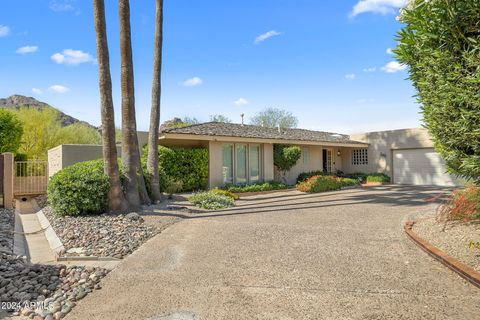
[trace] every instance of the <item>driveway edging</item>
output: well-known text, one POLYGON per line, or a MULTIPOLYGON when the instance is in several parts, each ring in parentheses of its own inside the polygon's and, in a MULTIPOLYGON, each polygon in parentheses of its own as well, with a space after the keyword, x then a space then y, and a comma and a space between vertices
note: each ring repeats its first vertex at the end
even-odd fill
POLYGON ((480 288, 480 273, 476 271, 472 268, 460 262, 452 257, 448 255, 443 251, 428 242, 420 237, 413 231, 414 221, 409 221, 404 225, 404 230, 411 240, 417 245, 424 251, 447 267, 472 284, 479 288, 480 288))

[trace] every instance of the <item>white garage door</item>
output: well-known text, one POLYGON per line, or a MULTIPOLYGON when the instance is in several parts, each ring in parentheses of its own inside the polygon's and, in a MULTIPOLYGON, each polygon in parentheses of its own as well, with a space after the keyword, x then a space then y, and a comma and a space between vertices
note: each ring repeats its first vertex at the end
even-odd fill
POLYGON ((426 185, 451 186, 460 185, 459 181, 453 176, 446 173, 446 168, 444 160, 440 156, 434 149, 410 149, 406 150, 393 150, 393 179, 395 184, 426 185))

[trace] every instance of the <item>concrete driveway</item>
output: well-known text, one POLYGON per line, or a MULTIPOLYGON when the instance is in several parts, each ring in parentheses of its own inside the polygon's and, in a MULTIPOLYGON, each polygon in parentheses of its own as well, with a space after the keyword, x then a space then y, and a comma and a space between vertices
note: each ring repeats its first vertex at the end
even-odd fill
POLYGON ((103 289, 95 292, 79 302, 67 319, 480 319, 480 291, 432 259, 413 244, 403 233, 403 223, 416 216, 433 212, 438 204, 424 201, 443 191, 437 189, 389 186, 366 189, 356 189, 313 195, 291 191, 247 198, 231 209, 188 218, 172 226, 140 248, 102 281, 103 289))

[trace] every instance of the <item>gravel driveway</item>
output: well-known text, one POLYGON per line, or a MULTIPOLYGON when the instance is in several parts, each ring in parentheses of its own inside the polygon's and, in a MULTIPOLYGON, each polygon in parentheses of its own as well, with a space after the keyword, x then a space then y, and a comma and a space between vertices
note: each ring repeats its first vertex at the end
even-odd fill
POLYGON ((421 251, 403 233, 403 223, 416 216, 432 213, 438 204, 425 201, 443 190, 438 189, 389 186, 364 189, 356 189, 313 195, 290 191, 246 198, 234 208, 185 218, 152 239, 131 255, 102 281, 104 289, 87 296, 65 319, 72 319, 480 319, 480 290, 469 284, 421 251))

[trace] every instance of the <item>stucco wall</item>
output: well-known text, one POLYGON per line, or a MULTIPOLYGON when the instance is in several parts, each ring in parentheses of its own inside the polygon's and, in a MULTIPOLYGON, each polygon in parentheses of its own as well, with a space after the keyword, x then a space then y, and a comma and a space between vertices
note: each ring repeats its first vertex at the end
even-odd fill
POLYGON ((347 155, 343 160, 343 167, 345 172, 353 173, 354 172, 382 172, 392 177, 392 158, 393 154, 392 150, 399 149, 433 148, 433 143, 426 129, 418 128, 414 129, 408 129, 374 132, 350 135, 352 140, 369 143, 368 154, 368 165, 364 165, 360 166, 351 164, 351 150, 346 150, 347 155))

